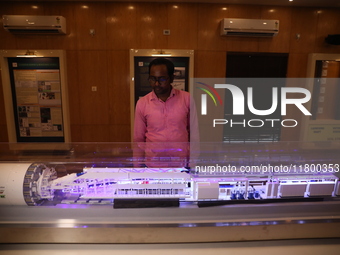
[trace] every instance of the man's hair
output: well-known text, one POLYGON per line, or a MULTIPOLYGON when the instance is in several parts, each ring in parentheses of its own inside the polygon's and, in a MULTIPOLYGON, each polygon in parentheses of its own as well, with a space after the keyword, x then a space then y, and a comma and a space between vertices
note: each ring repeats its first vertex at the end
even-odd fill
POLYGON ((167 68, 168 73, 169 77, 173 76, 174 74, 174 64, 169 60, 165 58, 157 58, 153 60, 152 60, 149 65, 149 72, 150 74, 151 67, 155 65, 165 65, 167 68))

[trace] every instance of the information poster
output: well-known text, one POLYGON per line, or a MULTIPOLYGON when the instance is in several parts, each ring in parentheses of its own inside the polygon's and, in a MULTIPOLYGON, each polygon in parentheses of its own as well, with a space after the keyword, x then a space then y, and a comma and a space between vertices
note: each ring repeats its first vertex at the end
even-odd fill
MULTIPOLYGON (((149 63, 157 57, 134 57, 135 73, 135 104, 139 98, 144 96, 153 90, 152 89, 148 81, 149 73, 149 63)), ((182 90, 188 91, 188 86, 189 78, 188 80, 189 70, 189 57, 166 57, 174 63, 175 68, 174 75, 174 80, 172 86, 177 89, 182 90)))
POLYGON ((340 125, 332 124, 310 124, 308 128, 308 141, 330 141, 339 142, 340 140, 340 125))
POLYGON ((22 58, 17 57, 13 58, 8 58, 9 69, 13 99, 13 106, 15 119, 17 139, 18 142, 64 142, 63 120, 62 111, 61 88, 59 61, 59 57, 50 57, 22 58))

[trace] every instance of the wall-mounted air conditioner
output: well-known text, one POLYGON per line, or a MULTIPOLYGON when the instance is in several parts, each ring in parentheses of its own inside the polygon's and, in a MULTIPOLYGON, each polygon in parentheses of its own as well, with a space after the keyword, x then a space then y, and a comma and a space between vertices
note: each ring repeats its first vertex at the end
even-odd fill
POLYGON ((3 27, 10 32, 20 34, 66 34, 66 21, 64 17, 60 16, 38 16, 16 15, 3 15, 3 27))
POLYGON ((228 36, 250 36, 265 37, 269 37, 276 36, 279 31, 279 20, 271 20, 249 19, 244 19, 224 18, 221 22, 221 35, 228 36))

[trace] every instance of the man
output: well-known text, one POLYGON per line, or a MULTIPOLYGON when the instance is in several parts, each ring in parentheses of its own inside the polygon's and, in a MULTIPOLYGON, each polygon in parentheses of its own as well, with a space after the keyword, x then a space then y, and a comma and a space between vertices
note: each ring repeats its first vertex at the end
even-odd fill
POLYGON ((173 158, 176 157, 178 158, 184 155, 188 156, 188 142, 190 142, 190 138, 196 141, 198 137, 197 124, 194 125, 196 132, 190 132, 191 123, 197 123, 196 110, 190 113, 191 103, 189 92, 174 89, 171 84, 174 79, 174 65, 170 60, 163 58, 158 58, 149 63, 149 82, 152 88, 152 92, 138 100, 135 111, 134 132, 134 142, 149 142, 158 143, 158 150, 153 146, 153 152, 157 151, 160 152, 163 148, 163 157, 159 152, 157 155, 159 160, 166 160, 169 156, 173 158), (181 151, 175 155, 169 154, 170 147, 172 151, 181 151), (166 150, 166 156, 164 152, 166 150))

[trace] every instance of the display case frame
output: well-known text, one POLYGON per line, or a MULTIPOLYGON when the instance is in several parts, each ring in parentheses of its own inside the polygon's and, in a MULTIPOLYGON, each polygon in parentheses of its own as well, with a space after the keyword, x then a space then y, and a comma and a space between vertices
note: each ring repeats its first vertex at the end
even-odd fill
MULTIPOLYGON (((334 148, 334 143, 329 148, 325 142, 321 150, 307 149, 305 145, 298 142, 281 143, 245 144, 202 143, 195 147, 198 151, 189 157, 190 166, 185 166, 179 173, 190 174, 190 181, 200 183, 198 192, 204 195, 191 199, 180 198, 178 206, 166 206, 155 203, 150 206, 135 206, 115 208, 114 203, 95 203, 90 200, 79 203, 75 200, 71 203, 62 203, 58 196, 43 203, 37 200, 32 202, 41 206, 15 205, 0 205, 1 218, 0 225, 1 243, 161 243, 218 242, 323 238, 339 238, 340 216, 340 202, 337 194, 329 194, 325 196, 273 197, 265 199, 250 199, 249 197, 232 199, 219 199, 214 196, 214 190, 205 189, 216 187, 216 181, 240 183, 258 179, 268 182, 268 173, 224 172, 199 172, 197 167, 202 167, 220 164, 236 166, 258 166, 262 165, 285 166, 293 164, 313 165, 322 164, 338 164, 339 147, 334 148)), ((57 173, 57 178, 83 172, 85 166, 94 169, 99 168, 111 172, 110 168, 135 170, 134 148, 139 144, 127 143, 95 143, 49 144, 49 149, 39 150, 39 144, 16 144, 0 143, 0 167, 4 164, 16 166, 27 163, 26 167, 35 164, 54 168, 57 173)), ((289 183, 293 185, 298 178, 324 179, 324 173, 298 173, 300 174, 272 173, 271 178, 291 180, 280 184, 286 187, 289 183)), ((164 162, 170 162, 169 152, 179 145, 163 144, 164 158, 158 157, 162 164, 161 170, 164 170, 164 162)), ((335 181, 335 188, 340 174, 336 172, 326 175, 335 181)), ((145 167, 143 173, 148 173, 149 167, 145 167)), ((169 174, 168 170, 156 174, 169 174)), ((183 162, 176 157, 175 162, 183 162)), ((17 180, 22 185, 24 180, 17 180)), ((145 186, 151 183, 140 183, 145 186)), ((135 196, 129 199, 136 201, 135 196)), ((144 160, 145 165, 151 163, 144 160)), ((13 180, 20 177, 16 175, 13 180)))

